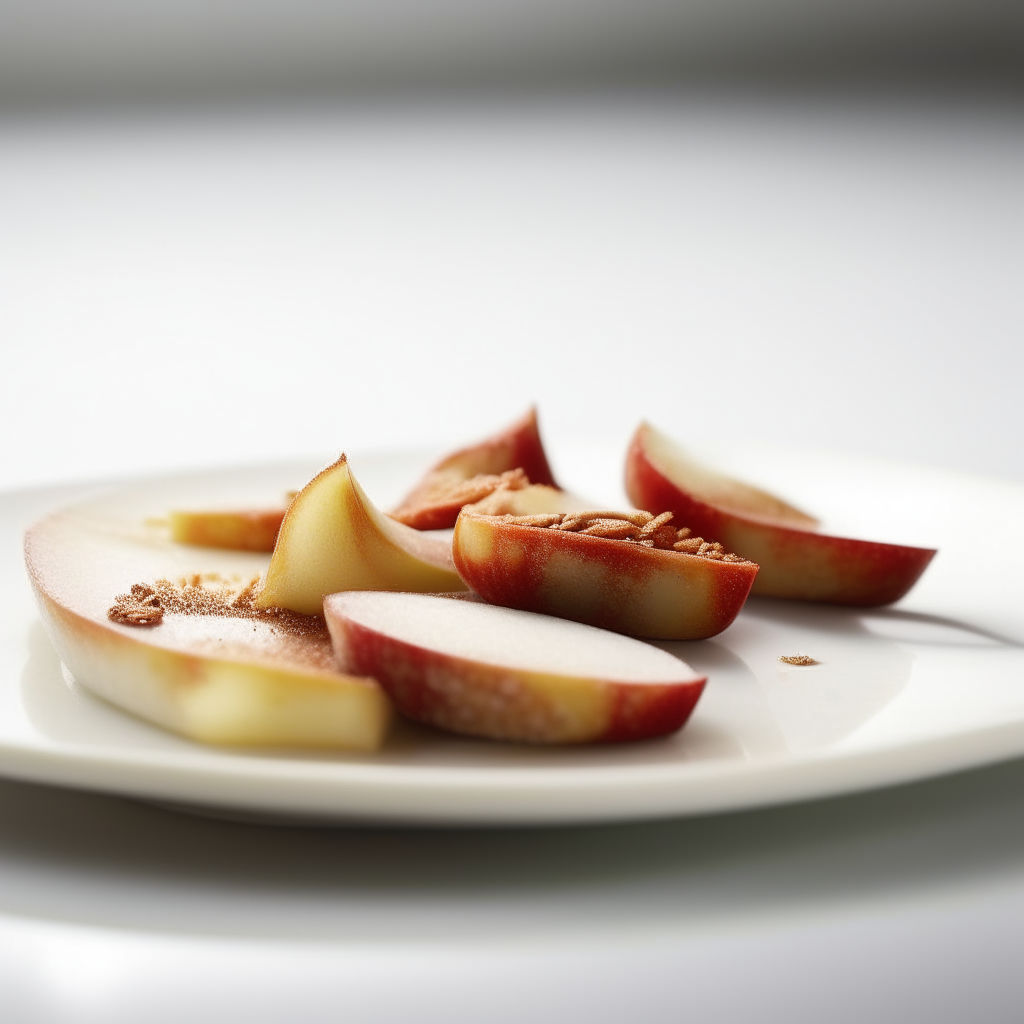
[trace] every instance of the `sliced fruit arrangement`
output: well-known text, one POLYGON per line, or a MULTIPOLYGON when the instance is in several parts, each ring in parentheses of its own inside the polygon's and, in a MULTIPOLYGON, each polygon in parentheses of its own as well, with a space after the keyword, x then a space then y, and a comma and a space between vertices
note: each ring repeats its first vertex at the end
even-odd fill
POLYGON ((449 542, 424 534, 391 519, 374 506, 352 473, 345 455, 315 477, 294 498, 283 521, 266 576, 254 602, 257 608, 283 608, 310 615, 321 614, 325 595, 344 590, 385 589, 426 592, 465 590, 465 585, 454 569, 449 542))
POLYGON ((136 529, 113 506, 85 506, 55 514, 29 530, 25 557, 47 629, 64 663, 80 683, 126 710, 189 737, 215 743, 310 745, 372 750, 383 742, 393 705, 410 717, 457 733, 534 743, 610 742, 660 736, 678 729, 689 717, 706 681, 677 658, 628 636, 667 640, 703 640, 730 626, 750 593, 857 605, 887 604, 905 594, 935 551, 824 535, 812 517, 770 494, 700 466, 664 435, 644 423, 634 437, 626 461, 627 492, 640 511, 589 510, 554 483, 532 410, 509 430, 440 461, 390 517, 377 508, 362 489, 344 455, 313 478, 283 510, 172 513, 172 538, 136 529), (423 532, 455 525, 450 540, 423 532))
POLYGON ((695 532, 715 539, 729 549, 761 566, 751 592, 762 595, 861 606, 890 604, 906 594, 933 558, 935 550, 832 536, 814 532, 817 522, 813 518, 765 492, 719 474, 693 461, 675 442, 646 423, 641 425, 632 439, 626 462, 626 490, 633 504, 656 513, 668 511, 695 532))
POLYGON ((200 741, 224 744, 309 746, 372 750, 380 746, 391 716, 391 703, 375 681, 337 671, 328 634, 321 617, 260 611, 251 604, 259 569, 266 557, 238 552, 198 552, 157 540, 146 540, 111 518, 72 508, 40 521, 26 533, 27 569, 48 633, 62 661, 80 684, 112 703, 162 727, 200 741), (199 567, 202 572, 182 574, 184 565, 199 567))
POLYGON ((376 677, 404 715, 422 722, 467 735, 534 743, 574 743, 637 740, 666 734, 679 729, 691 713, 707 680, 677 658, 648 644, 574 622, 481 603, 434 596, 396 593, 353 592, 331 595, 325 602, 325 613, 340 665, 348 672, 376 677))
POLYGON ((479 443, 451 454, 436 464, 390 515, 401 523, 420 530, 452 528, 462 507, 480 501, 495 492, 516 491, 531 485, 542 485, 553 490, 535 493, 534 498, 554 498, 560 491, 550 469, 538 428, 536 410, 531 408, 528 413, 505 430, 479 443))
MULTIPOLYGON (((532 514, 542 512, 571 511, 585 507, 582 500, 556 486, 540 438, 535 409, 531 409, 525 416, 504 431, 480 443, 448 456, 436 465, 389 517, 419 531, 453 528, 460 510, 467 506, 487 514, 532 514)), ((287 509, 173 511, 170 515, 171 536, 179 543, 228 549, 272 552, 287 509)))
POLYGON ((718 634, 733 621, 745 601, 758 572, 758 566, 672 524, 672 513, 587 511, 526 516, 486 516, 465 510, 459 517, 452 542, 455 566, 470 588, 493 604, 549 614, 640 637, 683 640, 702 639, 718 634))

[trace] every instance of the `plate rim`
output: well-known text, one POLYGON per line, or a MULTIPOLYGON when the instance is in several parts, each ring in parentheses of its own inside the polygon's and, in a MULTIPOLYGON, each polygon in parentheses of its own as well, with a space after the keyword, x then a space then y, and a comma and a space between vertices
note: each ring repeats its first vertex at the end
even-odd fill
MULTIPOLYGON (((195 746, 184 759, 180 750, 97 751, 94 746, 49 740, 34 746, 0 740, 0 777, 113 794, 229 816, 235 812, 294 823, 429 826, 505 826, 609 823, 730 812, 825 798, 915 782, 1024 756, 1024 716, 1008 722, 978 725, 950 733, 863 748, 786 752, 743 761, 671 762, 648 764, 480 766, 374 764, 367 754, 359 762, 275 758, 270 751, 195 746), (247 792, 254 784, 269 785, 274 794, 247 792), (771 785, 743 790, 752 776, 771 785), (501 805, 488 807, 478 799, 490 794, 501 805), (594 805, 593 793, 605 796, 604 806, 594 805), (423 806, 426 796, 447 806, 423 806), (700 783, 708 784, 706 792, 694 792, 700 783)), ((0 493, 0 508, 71 491, 70 499, 47 506, 48 511, 149 482, 217 474, 228 467, 171 470, 142 478, 29 488, 0 493)), ((310 465, 311 458, 234 465, 234 473, 256 473, 290 465, 310 465)), ((382 464, 420 454, 407 450, 365 454, 364 461, 382 464)), ((37 621, 38 612, 25 581, 23 562, 21 578, 3 584, 18 587, 37 621)), ((963 472, 922 465, 920 469, 939 479, 963 480, 963 472)), ((999 478, 980 477, 1010 488, 1024 498, 1024 484, 999 478)), ((892 464, 892 460, 855 456, 862 463, 892 464)))

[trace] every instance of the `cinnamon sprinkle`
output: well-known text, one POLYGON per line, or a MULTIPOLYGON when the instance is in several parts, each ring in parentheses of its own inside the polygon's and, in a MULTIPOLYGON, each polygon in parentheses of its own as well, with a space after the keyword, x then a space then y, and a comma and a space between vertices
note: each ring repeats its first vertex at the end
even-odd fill
POLYGON ((118 595, 106 614, 110 620, 121 625, 152 627, 160 625, 166 615, 211 616, 245 619, 270 623, 274 632, 282 632, 292 636, 323 636, 326 629, 323 617, 314 615, 306 615, 282 608, 256 609, 254 602, 259 586, 259 576, 254 577, 241 588, 216 574, 194 574, 174 582, 162 578, 151 584, 135 583, 128 594, 118 595))
POLYGON ((497 493, 521 490, 531 485, 529 479, 521 467, 496 474, 478 474, 467 479, 452 478, 450 474, 443 472, 434 473, 398 508, 389 513, 392 518, 418 529, 429 528, 435 525, 432 516, 446 512, 457 514, 457 510, 466 505, 477 503, 497 493))
POLYGON ((522 516, 505 515, 498 517, 503 523, 575 533, 625 541, 663 550, 672 550, 717 561, 744 562, 748 560, 726 551, 721 543, 691 536, 691 531, 685 527, 678 529, 671 525, 673 514, 667 511, 655 517, 650 512, 583 511, 568 513, 552 513, 522 516))
POLYGON ((142 627, 158 626, 163 620, 164 609, 157 594, 153 588, 143 584, 133 584, 130 594, 119 595, 107 613, 107 617, 118 624, 142 627))

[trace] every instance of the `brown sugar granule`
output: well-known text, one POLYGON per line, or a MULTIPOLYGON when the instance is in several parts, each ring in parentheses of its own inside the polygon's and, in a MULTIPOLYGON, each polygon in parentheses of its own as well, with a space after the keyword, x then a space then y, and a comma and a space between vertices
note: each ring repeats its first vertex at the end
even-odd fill
POLYGON ((152 627, 160 624, 163 619, 164 611, 158 595, 153 588, 143 584, 136 584, 132 586, 129 594, 119 595, 107 613, 109 619, 119 624, 142 627, 152 627))
POLYGON ((109 619, 120 624, 136 626, 155 626, 161 623, 165 615, 214 616, 245 619, 270 623, 273 631, 295 636, 323 636, 327 632, 322 616, 307 615, 280 608, 257 609, 253 603, 259 587, 259 577, 254 577, 241 587, 214 574, 204 576, 194 574, 174 582, 162 578, 152 584, 135 584, 128 595, 119 595, 107 613, 109 619))
POLYGON ((805 667, 821 664, 815 659, 806 655, 794 655, 792 656, 780 656, 779 661, 789 665, 805 667))
POLYGON ((749 561, 728 551, 718 542, 709 542, 700 537, 691 537, 691 531, 685 527, 678 529, 671 525, 673 514, 669 511, 656 516, 647 511, 625 512, 595 510, 567 513, 554 513, 520 516, 505 515, 499 518, 509 524, 556 530, 625 541, 663 550, 673 550, 717 561, 744 562, 749 561))

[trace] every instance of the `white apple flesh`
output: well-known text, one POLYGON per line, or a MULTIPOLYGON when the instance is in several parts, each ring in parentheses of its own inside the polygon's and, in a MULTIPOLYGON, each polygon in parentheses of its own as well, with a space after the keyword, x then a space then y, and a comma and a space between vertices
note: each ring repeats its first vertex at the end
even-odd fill
POLYGON ((569 492, 545 485, 532 484, 521 489, 496 491, 477 502, 463 506, 464 511, 484 515, 514 515, 518 516, 551 513, 564 513, 584 510, 593 507, 593 502, 588 502, 569 492))
POLYGON ((247 582, 266 566, 267 555, 184 547, 126 524, 123 518, 84 506, 54 514, 33 526, 26 535, 26 561, 45 627, 62 661, 80 685, 115 705, 160 726, 199 741, 222 744, 275 745, 373 750, 380 746, 391 716, 391 703, 375 681, 338 672, 326 630, 314 620, 301 636, 282 628, 272 618, 252 619, 213 615, 165 615, 159 626, 133 627, 109 621, 107 611, 118 595, 128 592, 133 584, 200 574, 247 582))
POLYGON ((707 681, 678 658, 643 642, 575 622, 512 609, 430 595, 377 592, 348 592, 329 596, 323 605, 340 668, 356 675, 372 675, 385 688, 403 714, 422 722, 462 734, 533 743, 573 743, 635 740, 672 733, 685 724, 707 681))
POLYGON ((292 501, 281 525, 274 552, 256 603, 261 608, 281 607, 305 614, 321 614, 325 595, 344 590, 397 590, 421 592, 457 591, 467 589, 454 568, 450 542, 431 537, 391 519, 374 506, 352 473, 345 456, 313 478, 292 501))

